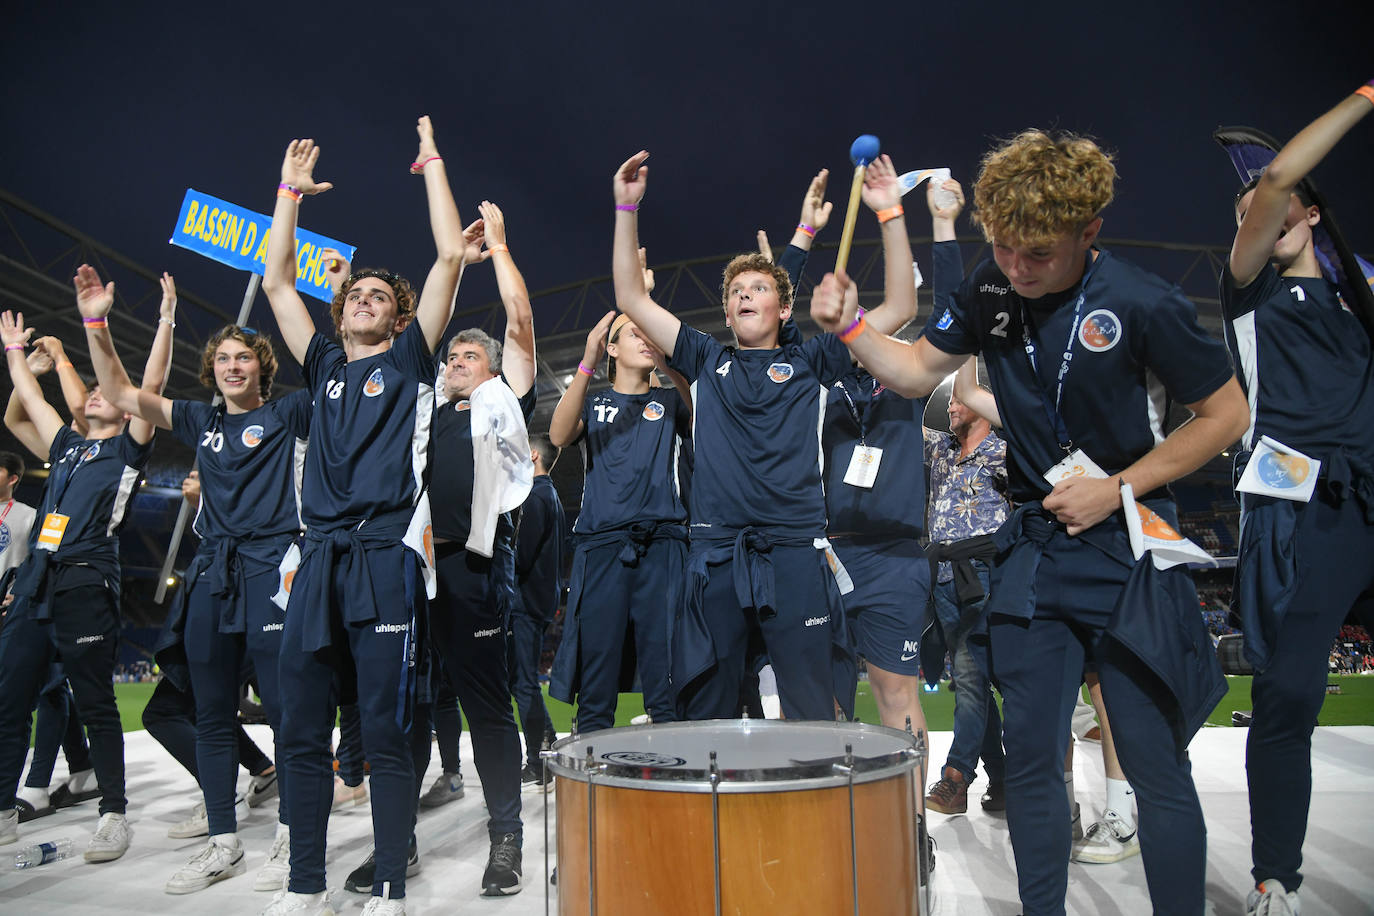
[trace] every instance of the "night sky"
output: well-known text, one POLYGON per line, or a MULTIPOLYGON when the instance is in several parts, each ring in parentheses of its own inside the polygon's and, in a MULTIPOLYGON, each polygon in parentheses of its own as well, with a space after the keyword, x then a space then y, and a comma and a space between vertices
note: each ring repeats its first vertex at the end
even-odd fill
MULTIPOLYGON (((359 246, 358 263, 386 265, 419 281, 433 259, 421 180, 406 172, 416 150, 415 118, 429 113, 465 223, 485 197, 505 208, 512 251, 532 291, 609 272, 612 217, 609 175, 641 146, 653 152, 641 227, 653 263, 751 248, 756 227, 785 243, 808 179, 820 166, 832 169, 831 199, 844 208, 850 140, 860 132, 878 133, 899 170, 946 165, 968 183, 990 140, 1032 125, 1088 132, 1119 153, 1119 190, 1102 232, 1107 237, 1230 245, 1234 170, 1209 135, 1218 124, 1250 124, 1285 139, 1374 73, 1367 34, 1354 27, 1356 4, 1327 4, 1322 19, 1294 20, 1317 4, 1169 3, 1080 5, 770 3, 627 5, 484 3, 406 10, 403 5, 9 4, 3 29, 6 143, 0 145, 0 186, 155 270, 171 270, 184 288, 236 312, 245 277, 166 242, 188 186, 270 214, 283 149, 292 137, 313 136, 324 151, 316 175, 337 187, 302 207, 303 226, 359 246)), ((1357 251, 1374 251, 1374 196, 1365 169, 1374 163, 1373 118, 1361 124, 1315 173, 1357 251)), ((459 309, 495 299, 489 268, 475 268, 464 279, 459 309)), ((915 236, 929 233, 922 209, 909 222, 915 236)), ((877 235, 871 217, 860 222, 860 237, 877 235)), ((812 262, 815 279, 830 265, 827 255, 812 262)), ((839 216, 821 240, 838 239, 839 216)))

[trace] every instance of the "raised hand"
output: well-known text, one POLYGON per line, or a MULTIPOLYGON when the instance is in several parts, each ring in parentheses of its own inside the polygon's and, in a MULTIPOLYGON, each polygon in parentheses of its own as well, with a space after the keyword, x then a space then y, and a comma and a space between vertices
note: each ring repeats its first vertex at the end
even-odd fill
POLYGON ((927 182, 926 197, 929 210, 934 219, 954 221, 961 212, 965 204, 965 198, 963 190, 959 182, 951 178, 943 181, 943 185, 938 185, 936 180, 932 179, 927 182), (942 190, 954 195, 956 201, 948 206, 942 207, 937 204, 937 192, 942 190))
POLYGON ((875 212, 899 206, 901 202, 901 196, 897 173, 888 154, 882 154, 867 166, 862 193, 862 202, 875 212))
POLYGON ((858 305, 857 288, 846 274, 842 271, 837 274, 831 273, 826 274, 821 283, 813 291, 811 307, 811 317, 823 330, 835 333, 843 330, 855 320, 858 305))
POLYGON ((640 247, 638 250, 639 264, 644 279, 645 293, 651 293, 654 287, 654 271, 647 267, 647 257, 646 248, 640 247))
POLYGON ((6 310, 0 317, 0 340, 7 349, 14 345, 26 346, 34 329, 25 327, 22 314, 6 310))
POLYGON ((647 189, 647 166, 642 165, 650 155, 647 151, 641 150, 623 163, 613 177, 613 188, 616 205, 636 205, 642 199, 647 189))
MULTIPOLYGON (((507 239, 503 213, 498 206, 488 201, 483 201, 479 206, 479 210, 483 224, 485 239, 488 249, 497 245, 507 245, 507 239)), ((490 249, 486 254, 490 255, 490 249)))
POLYGON ((589 332, 582 362, 583 365, 590 369, 595 369, 605 355, 610 327, 616 316, 616 311, 609 311, 603 317, 589 332))
POLYGON ((67 361, 64 345, 56 336, 43 336, 34 341, 35 351, 40 350, 50 358, 55 364, 67 361))
POLYGON ((464 264, 475 264, 490 258, 491 252, 483 248, 485 240, 484 229, 484 220, 480 218, 471 223, 463 231, 464 257, 464 264))
POLYGON ((168 321, 174 321, 177 302, 177 298, 174 278, 165 270, 160 280, 162 295, 159 310, 159 317, 168 321))
POLYGON ((112 281, 102 286, 97 272, 90 265, 82 264, 73 280, 78 308, 83 318, 105 318, 113 306, 115 285, 112 281))
POLYGON ((756 234, 756 239, 758 247, 759 253, 769 261, 773 261, 773 253, 766 231, 760 228, 756 234))
MULTIPOLYGON (((828 181, 828 169, 821 169, 812 180, 804 197, 801 208, 800 223, 808 226, 818 232, 827 225, 833 208, 833 203, 824 200, 828 181)), ((868 172, 872 173, 871 165, 868 172)))
POLYGON ((42 345, 42 338, 26 356, 26 360, 30 370, 35 377, 43 375, 54 368, 56 359, 42 345))
POLYGON ((313 176, 313 170, 319 158, 320 148, 315 145, 312 139, 292 140, 286 151, 281 170, 281 182, 295 188, 303 195, 315 195, 331 189, 333 185, 329 182, 316 182, 313 176))
POLYGON ((326 247, 320 250, 325 264, 327 276, 331 290, 336 293, 350 274, 351 265, 341 252, 331 247, 326 247))
POLYGON ((416 128, 419 139, 419 143, 417 155, 415 162, 423 168, 423 164, 428 160, 439 156, 435 142, 432 123, 429 115, 424 115, 418 119, 416 128))

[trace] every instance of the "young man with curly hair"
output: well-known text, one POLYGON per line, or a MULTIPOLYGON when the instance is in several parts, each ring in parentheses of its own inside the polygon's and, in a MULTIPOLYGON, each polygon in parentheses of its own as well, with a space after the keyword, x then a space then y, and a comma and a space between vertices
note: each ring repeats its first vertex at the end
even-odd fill
MULTIPOLYGON (((993 259, 977 266, 912 346, 860 329, 849 347, 877 378, 907 396, 923 396, 974 352, 983 354, 1003 425, 1012 500, 1020 506, 998 534, 998 549, 985 611, 993 675, 1004 696, 1007 812, 1025 913, 1064 914, 1070 846, 1070 813, 1061 773, 1074 699, 1087 661, 1097 666, 1123 768, 1138 797, 1140 845, 1155 911, 1200 914, 1204 907, 1205 827, 1187 756, 1187 743, 1225 689, 1186 569, 1158 569, 1149 557, 1134 559, 1123 515, 1121 483, 1130 484, 1138 501, 1173 525, 1177 514, 1165 484, 1195 469, 1236 439, 1246 426, 1248 411, 1223 347, 1199 327, 1193 305, 1176 289, 1095 245, 1116 176, 1111 158, 1089 139, 1026 131, 987 153, 975 189, 976 217, 993 249, 993 259), (1166 396, 1187 405, 1194 417, 1165 436, 1166 396), (1087 457, 1105 472, 1049 483, 1053 469, 1086 464, 1087 457)), ((841 329, 853 322, 858 304, 847 276, 827 276, 813 299, 812 315, 823 328, 841 329)))
MULTIPOLYGON (((776 674, 783 713, 791 719, 834 719, 836 706, 852 711, 854 685, 839 590, 823 551, 826 518, 818 431, 825 390, 850 371, 850 359, 838 337, 823 333, 804 343, 780 343, 783 324, 792 314, 793 288, 785 269, 760 254, 739 255, 724 269, 722 306, 738 347, 723 346, 710 335, 687 326, 649 298, 639 260, 637 209, 647 187, 646 151, 626 160, 613 177, 616 212, 613 269, 617 305, 669 360, 669 366, 695 384, 694 436, 696 453, 690 511, 690 544, 686 601, 672 627, 670 674, 679 712, 687 719, 735 717, 746 672, 756 670, 766 652, 776 674)), ((896 212, 883 228, 893 247, 886 254, 901 265, 900 281, 870 320, 892 332, 915 315, 915 291, 903 220, 896 212)))

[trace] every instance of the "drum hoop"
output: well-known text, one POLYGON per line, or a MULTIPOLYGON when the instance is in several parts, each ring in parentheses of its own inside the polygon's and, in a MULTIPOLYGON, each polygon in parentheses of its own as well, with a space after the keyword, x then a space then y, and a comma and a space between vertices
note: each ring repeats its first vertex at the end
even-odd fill
MULTIPOLYGON (((590 774, 586 757, 558 752, 576 742, 587 745, 588 734, 563 737, 552 746, 553 753, 548 759, 549 768, 556 776, 586 783, 594 775, 598 786, 654 791, 711 794, 710 768, 656 767, 618 763, 596 758, 590 774)), ((844 762, 841 754, 823 760, 792 763, 788 766, 735 769, 722 765, 717 791, 723 794, 741 794, 813 790, 849 786, 851 777, 845 772, 836 770, 835 764, 844 762)), ((881 755, 854 758, 853 783, 858 784, 880 781, 912 771, 924 759, 914 736, 904 731, 861 723, 805 722, 806 727, 829 727, 837 731, 882 734, 899 739, 906 747, 881 755)), ((700 723, 686 722, 624 727, 606 730, 605 738, 614 743, 615 736, 651 729, 659 733, 668 730, 698 728, 700 723)), ((750 730, 784 729, 793 723, 749 719, 750 730)))

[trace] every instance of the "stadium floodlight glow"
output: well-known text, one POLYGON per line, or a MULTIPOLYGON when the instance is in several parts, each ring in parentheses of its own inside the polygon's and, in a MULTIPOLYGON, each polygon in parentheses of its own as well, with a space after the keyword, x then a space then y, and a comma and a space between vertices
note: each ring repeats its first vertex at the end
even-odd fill
POLYGON ((174 576, 168 576, 165 581, 166 587, 174 587, 177 583, 177 578, 174 576))

